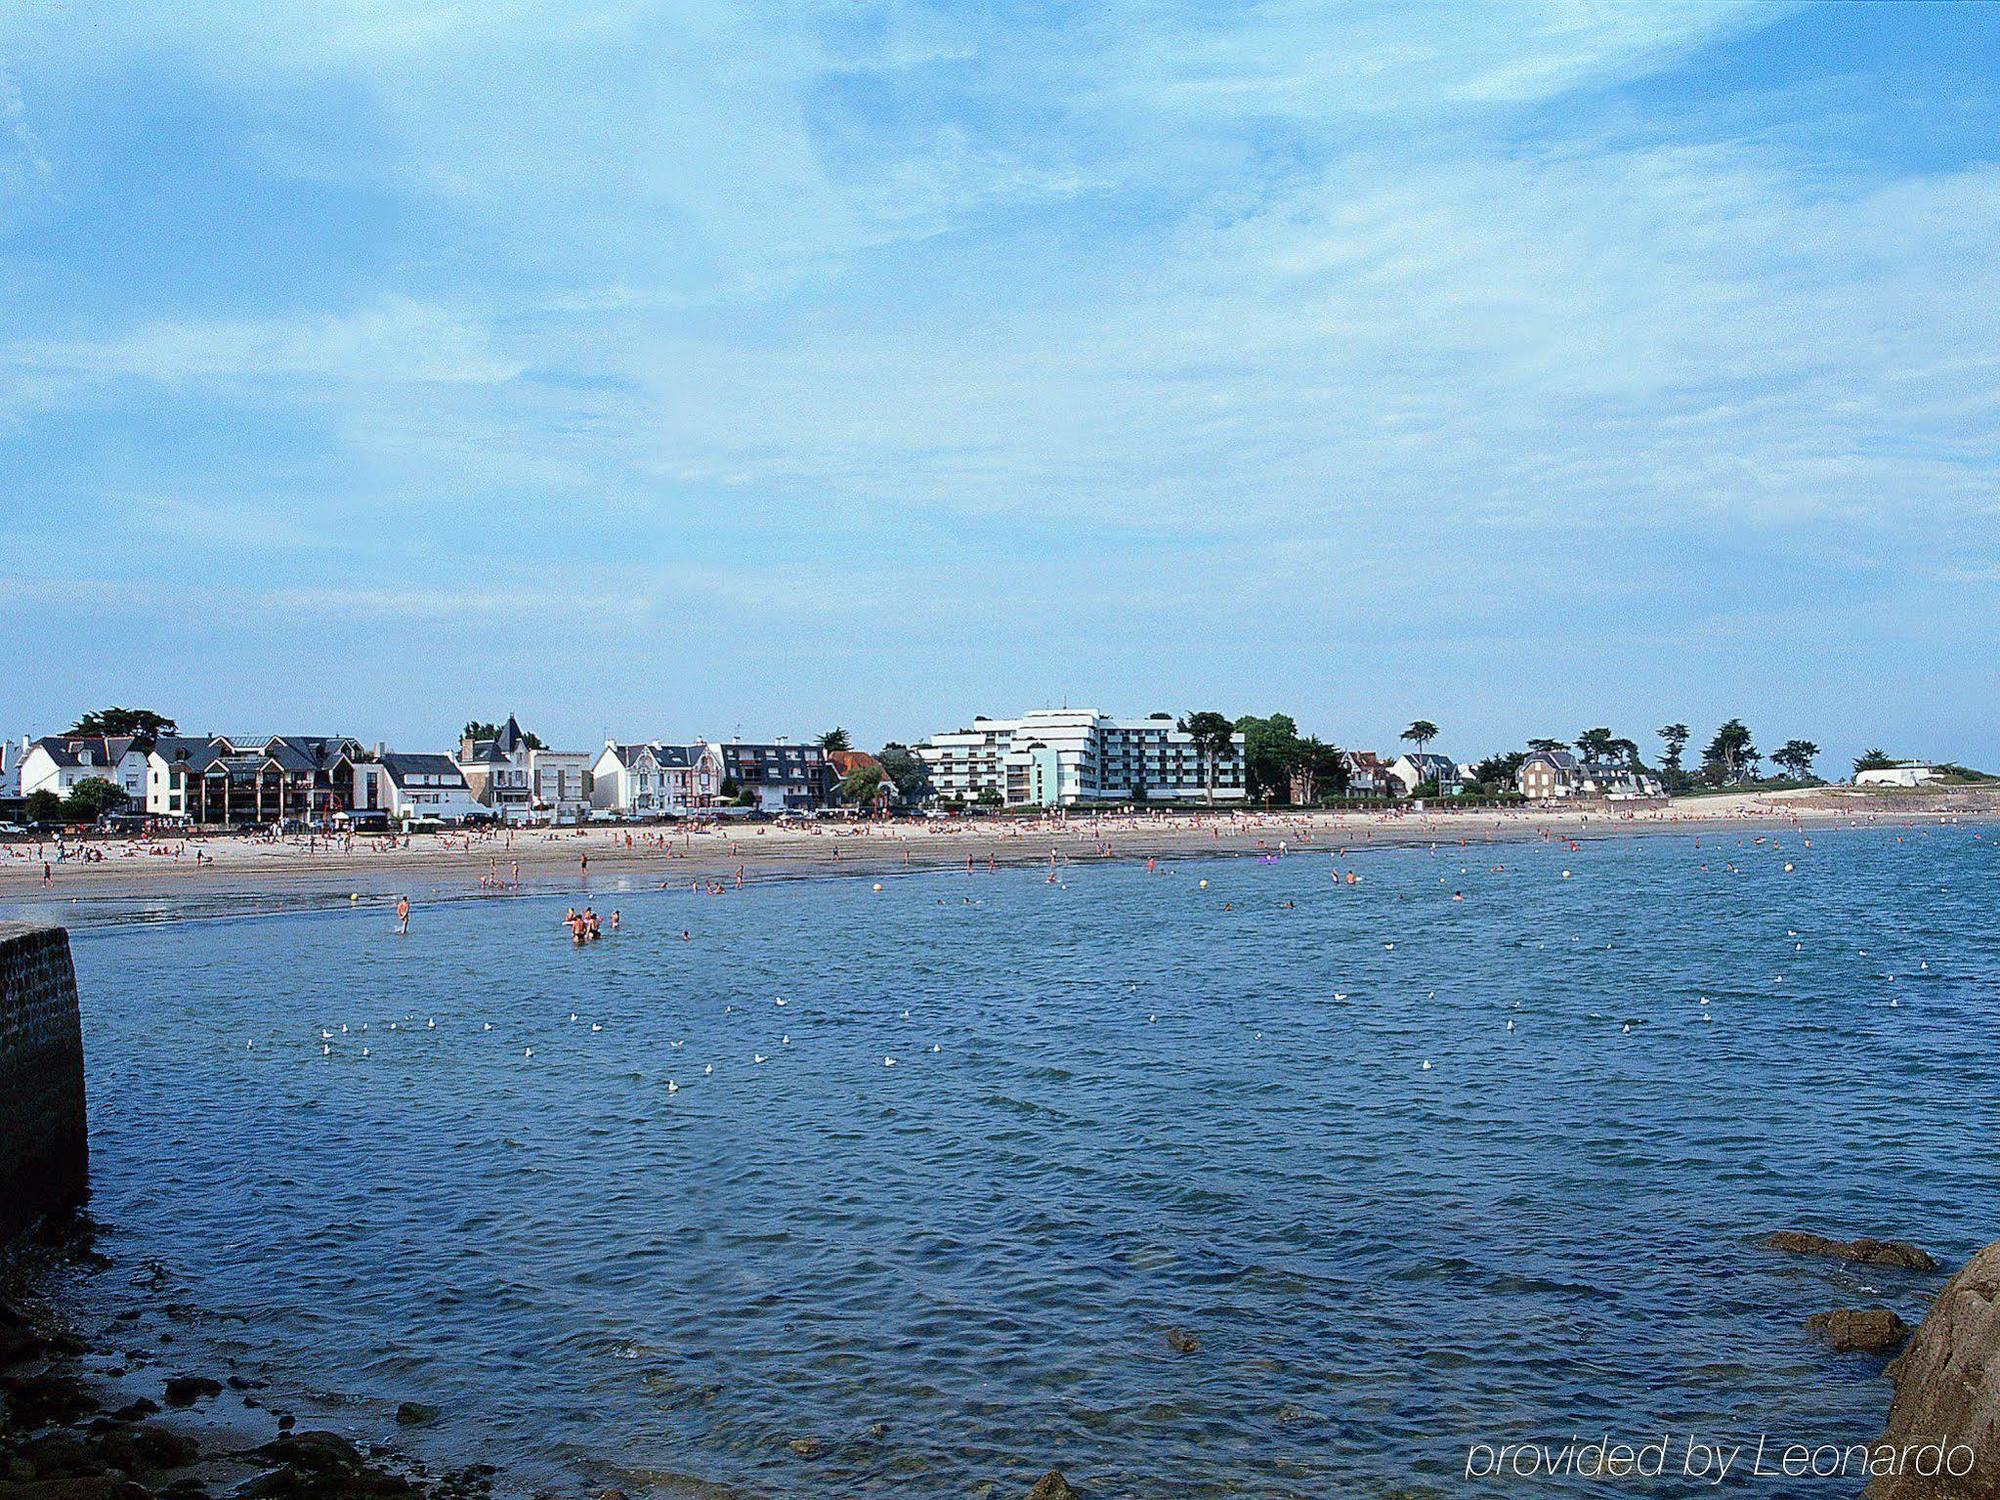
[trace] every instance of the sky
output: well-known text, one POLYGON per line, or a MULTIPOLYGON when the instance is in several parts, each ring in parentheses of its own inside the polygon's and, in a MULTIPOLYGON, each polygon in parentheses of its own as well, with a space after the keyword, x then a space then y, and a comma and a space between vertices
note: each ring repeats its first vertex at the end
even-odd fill
POLYGON ((124 6, 21 0, 0 16, 0 730, 50 732, 105 702, 159 708, 192 732, 339 732, 424 749, 512 711, 550 742, 810 734, 839 722, 868 746, 1043 706, 1272 713, 1344 746, 1383 747, 1420 715, 1460 759, 1602 723, 1651 747, 1654 726, 1743 716, 1766 751, 1794 735, 1821 743, 1828 772, 1865 747, 2000 766, 2000 7, 1696 5, 922 4, 901 0, 405 1, 124 6))

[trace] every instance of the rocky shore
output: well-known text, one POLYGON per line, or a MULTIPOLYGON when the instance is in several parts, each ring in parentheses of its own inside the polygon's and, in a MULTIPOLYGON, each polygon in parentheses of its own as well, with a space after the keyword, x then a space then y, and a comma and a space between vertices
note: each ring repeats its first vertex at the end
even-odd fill
MULTIPOLYGON (((1837 1308, 1810 1316, 1805 1325, 1836 1353, 1892 1358, 1883 1369, 1894 1390, 1885 1434, 1869 1447, 1867 1500, 2000 1500, 2000 1241, 1983 1249, 1947 1281, 1914 1331, 1891 1307, 1837 1308)), ((1846 1241, 1789 1229, 1765 1236, 1763 1247, 1776 1251, 1922 1275, 1941 1269, 1933 1255, 1908 1242, 1865 1237, 1846 1241)))
POLYGON ((9 1249, 0 1265, 0 1500, 201 1500, 224 1495, 244 1500, 484 1500, 496 1471, 479 1462, 433 1475, 418 1463, 328 1430, 301 1430, 293 1414, 268 1408, 256 1393, 256 1383, 239 1375, 183 1371, 168 1363, 168 1334, 134 1338, 134 1348, 114 1354, 88 1349, 37 1290, 59 1271, 103 1274, 111 1265, 95 1248, 89 1221, 78 1218, 45 1229, 9 1249), (154 1394, 132 1394, 133 1385, 154 1385, 154 1394), (232 1406, 225 1421, 216 1410, 226 1398, 232 1406))

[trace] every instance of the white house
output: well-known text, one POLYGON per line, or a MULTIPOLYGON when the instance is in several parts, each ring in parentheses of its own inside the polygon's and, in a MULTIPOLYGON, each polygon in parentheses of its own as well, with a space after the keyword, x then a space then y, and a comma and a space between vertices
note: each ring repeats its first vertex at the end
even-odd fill
POLYGON ((562 752, 536 746, 511 714, 494 739, 461 738, 456 761, 472 796, 501 820, 514 823, 578 822, 588 809, 588 784, 592 758, 588 752, 562 752))
POLYGON ((127 736, 45 736, 27 743, 20 762, 21 794, 24 798, 44 790, 65 798, 78 783, 92 778, 109 781, 124 791, 134 807, 144 807, 146 799, 147 741, 127 736))
MULTIPOLYGON (((1129 800, 1202 801, 1208 796, 1208 769, 1192 738, 1164 714, 1135 719, 1116 719, 1090 708, 1033 711, 1013 720, 975 718, 970 728, 936 734, 913 751, 923 761, 940 798, 973 802, 988 790, 1009 807, 1070 806, 1129 800)), ((1237 732, 1214 766, 1215 800, 1240 802, 1245 798, 1244 736, 1237 732)))
POLYGON ((609 740, 591 770, 589 796, 591 808, 621 817, 652 818, 683 815, 718 805, 725 773, 724 761, 720 748, 701 740, 692 745, 669 745, 657 742, 622 744, 609 740))
POLYGON ((528 770, 533 815, 537 821, 548 821, 560 824, 581 822, 589 811, 592 757, 585 751, 559 751, 542 748, 528 751, 528 770))
POLYGON ((1918 787, 1936 779, 1940 774, 1936 766, 1916 762, 1904 762, 1892 766, 1873 768, 1857 772, 1854 785, 1861 786, 1918 787))
POLYGON ((450 755, 386 752, 379 757, 388 795, 386 810, 398 821, 434 820, 448 824, 462 823, 481 816, 491 817, 493 812, 474 799, 459 768, 450 755))
POLYGON ((1455 795, 1461 788, 1455 763, 1445 755, 1423 752, 1411 752, 1401 756, 1388 767, 1388 775, 1405 796, 1413 795, 1417 789, 1435 783, 1440 795, 1455 795))

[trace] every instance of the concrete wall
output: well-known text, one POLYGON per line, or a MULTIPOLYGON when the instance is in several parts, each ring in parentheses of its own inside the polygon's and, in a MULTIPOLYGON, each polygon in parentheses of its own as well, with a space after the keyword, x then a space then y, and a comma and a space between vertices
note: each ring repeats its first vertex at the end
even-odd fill
POLYGON ((64 928, 0 921, 0 1237, 20 1231, 50 1211, 80 1203, 87 1189, 87 1129, 78 991, 67 932, 64 928))

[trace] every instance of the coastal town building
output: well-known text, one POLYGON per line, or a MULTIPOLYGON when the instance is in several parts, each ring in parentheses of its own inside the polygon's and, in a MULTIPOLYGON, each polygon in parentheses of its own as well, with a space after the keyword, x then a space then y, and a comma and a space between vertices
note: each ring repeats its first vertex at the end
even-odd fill
POLYGON ((866 807, 860 810, 878 814, 885 812, 899 800, 897 787, 878 758, 866 752, 851 750, 828 750, 827 758, 836 795, 854 773, 874 770, 882 773, 875 790, 866 807))
POLYGON ((524 732, 511 714, 495 736, 488 738, 461 737, 455 760, 473 798, 501 821, 518 824, 579 822, 589 809, 589 779, 593 758, 588 752, 554 751, 540 745, 537 737, 524 732))
POLYGON ((117 786, 135 806, 144 802, 147 741, 129 736, 46 736, 26 742, 20 762, 20 794, 24 799, 44 791, 66 798, 76 785, 85 780, 100 779, 117 786))
POLYGON ((1363 751, 1348 751, 1343 753, 1348 773, 1348 795, 1352 797, 1381 797, 1394 795, 1397 789, 1390 773, 1390 767, 1377 752, 1363 751))
POLYGON ((1577 763, 1574 754, 1565 750, 1528 752, 1517 769, 1516 784, 1523 796, 1532 801, 1547 801, 1571 795, 1574 789, 1574 777, 1577 763))
POLYGON ((1388 767, 1387 776, 1404 797, 1416 795, 1420 788, 1427 790, 1434 787, 1437 795, 1456 795, 1462 788, 1455 762, 1447 755, 1425 752, 1410 752, 1401 756, 1388 767))
MULTIPOLYGON (((913 751, 923 762, 939 797, 948 801, 998 801, 1007 807, 1073 806, 1099 802, 1138 800, 1177 801, 1205 800, 1209 791, 1209 768, 1192 738, 1164 713, 1141 719, 1116 719, 1095 709, 1036 710, 1011 720, 976 718, 970 728, 936 734, 913 751)), ((1215 800, 1241 802, 1245 797, 1244 736, 1238 732, 1213 766, 1215 800)))
POLYGON ((784 740, 761 745, 732 740, 720 745, 725 779, 734 785, 740 795, 755 797, 754 805, 766 812, 811 811, 832 806, 836 783, 826 751, 815 745, 794 745, 784 740))
POLYGON ((443 754, 385 752, 377 759, 386 781, 386 812, 404 824, 432 821, 450 825, 492 816, 491 810, 476 802, 454 758, 443 754))
POLYGON ((698 740, 694 745, 670 745, 658 742, 622 744, 609 740, 590 770, 589 806, 617 817, 638 818, 680 817, 716 807, 721 800, 725 771, 723 755, 717 746, 698 740))
POLYGON ((1938 778, 1940 772, 1934 765, 1916 762, 1906 762, 1884 767, 1876 767, 1856 772, 1855 786, 1918 787, 1938 778))
POLYGON ((1531 801, 1548 801, 1574 797, 1585 797, 1624 800, 1658 797, 1664 795, 1662 784, 1650 771, 1620 763, 1586 761, 1565 750, 1537 750, 1526 755, 1517 771, 1516 784, 1523 795, 1531 801))
POLYGON ((298 820, 314 821, 367 804, 367 779, 356 772, 367 756, 358 740, 340 735, 285 735, 265 737, 161 736, 148 743, 142 794, 133 804, 153 816, 203 826, 254 826, 298 820))
POLYGON ((590 777, 592 758, 588 752, 535 748, 528 751, 528 772, 534 821, 561 824, 579 823, 587 816, 590 806, 590 777))

